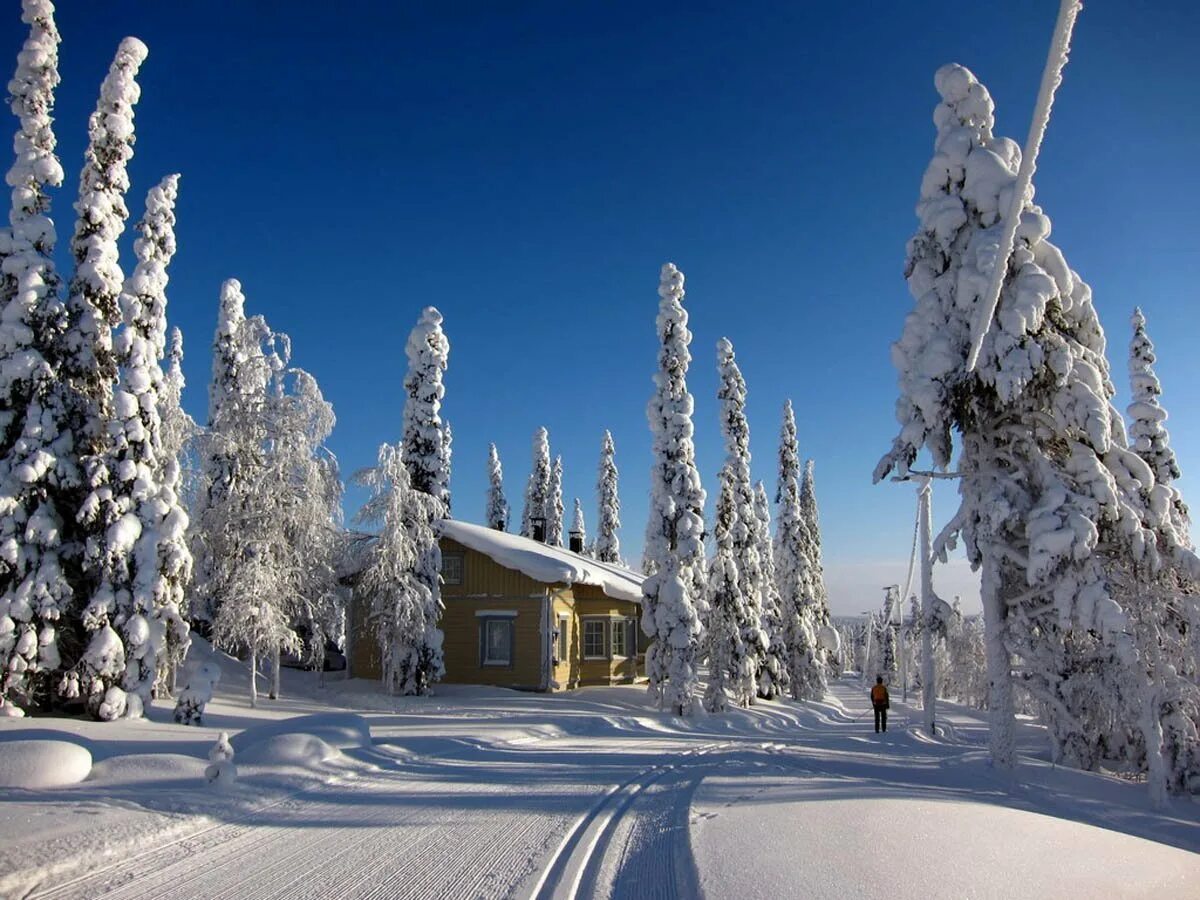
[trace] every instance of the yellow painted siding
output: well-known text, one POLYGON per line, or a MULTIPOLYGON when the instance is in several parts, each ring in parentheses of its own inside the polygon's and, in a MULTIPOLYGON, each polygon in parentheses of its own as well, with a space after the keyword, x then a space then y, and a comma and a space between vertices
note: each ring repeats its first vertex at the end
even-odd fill
MULTIPOLYGON (((582 617, 599 616, 610 622, 615 616, 638 622, 640 605, 610 598, 595 586, 548 585, 534 580, 448 538, 441 539, 442 555, 461 558, 461 583, 442 585, 444 610, 440 626, 444 633, 445 681, 450 683, 485 684, 532 689, 564 690, 582 685, 627 682, 644 673, 644 665, 629 634, 626 659, 611 658, 611 632, 606 630, 606 659, 583 660, 582 617), (482 666, 481 623, 488 612, 516 612, 512 619, 513 650, 511 666, 482 666), (559 659, 560 644, 543 648, 543 615, 550 612, 550 629, 565 631, 567 656, 559 659), (547 686, 543 669, 544 654, 554 653, 547 686)), ((349 623, 352 640, 350 663, 352 677, 380 678, 379 648, 366 623, 367 602, 355 595, 349 623)))

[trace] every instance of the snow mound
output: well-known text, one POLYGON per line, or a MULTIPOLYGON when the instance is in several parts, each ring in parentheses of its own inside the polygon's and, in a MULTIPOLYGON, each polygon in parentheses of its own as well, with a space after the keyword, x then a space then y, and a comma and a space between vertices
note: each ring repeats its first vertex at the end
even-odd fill
POLYGON ((300 766, 308 768, 314 768, 331 759, 340 755, 340 751, 321 738, 309 733, 289 733, 273 735, 238 752, 237 759, 239 764, 275 766, 300 766))
POLYGON ((570 551, 520 536, 456 520, 447 519, 440 523, 441 534, 489 557, 502 566, 521 572, 533 580, 545 583, 583 584, 599 587, 605 595, 614 599, 641 602, 643 576, 615 564, 603 563, 570 551))
POLYGON ((54 740, 20 740, 3 743, 0 753, 0 787, 29 789, 57 787, 79 783, 87 778, 92 769, 92 755, 86 748, 78 744, 54 740))
POLYGON ((195 757, 179 753, 135 753, 99 760, 93 767, 87 781, 108 784, 135 784, 187 780, 198 781, 203 778, 205 762, 195 757))
POLYGON ((283 735, 302 735, 319 739, 332 748, 345 749, 371 746, 373 742, 367 721, 361 716, 349 713, 323 713, 280 720, 249 728, 234 737, 231 742, 239 762, 251 762, 249 750, 271 738, 283 735))

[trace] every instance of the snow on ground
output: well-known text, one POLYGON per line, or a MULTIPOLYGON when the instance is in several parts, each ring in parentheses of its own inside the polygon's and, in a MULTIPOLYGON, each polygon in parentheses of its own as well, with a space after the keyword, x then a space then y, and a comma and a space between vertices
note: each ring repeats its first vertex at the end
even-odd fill
MULTIPOLYGON (((683 721, 650 708, 641 687, 592 688, 548 696, 481 687, 443 686, 432 699, 381 696, 371 683, 334 681, 321 689, 312 673, 284 671, 285 698, 248 709, 245 668, 215 653, 224 675, 201 728, 175 725, 166 704, 154 704, 149 720, 102 723, 46 718, 0 721, 0 742, 53 739, 85 747, 96 762, 84 782, 52 789, 0 788, 0 896, 144 898, 537 897, 887 897, 1194 896, 1200 873, 1200 807, 1179 798, 1165 814, 1151 810, 1144 787, 1028 760, 1015 787, 987 767, 984 726, 969 710, 945 705, 942 718, 952 738, 931 742, 907 726, 904 704, 896 703, 892 732, 874 736, 858 681, 836 681, 827 703, 764 703, 752 710, 683 721), (230 733, 238 779, 219 791, 205 780, 209 752, 222 731, 230 733)), ((1025 740, 1039 736, 1026 722, 1025 740)))

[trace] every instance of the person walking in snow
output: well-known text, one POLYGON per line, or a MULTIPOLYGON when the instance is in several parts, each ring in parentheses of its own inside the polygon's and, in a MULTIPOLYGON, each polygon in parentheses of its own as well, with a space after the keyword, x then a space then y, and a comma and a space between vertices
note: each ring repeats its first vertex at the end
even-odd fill
POLYGON ((890 704, 889 694, 881 676, 877 676, 876 683, 869 692, 874 711, 875 733, 886 732, 887 728, 887 714, 890 704))

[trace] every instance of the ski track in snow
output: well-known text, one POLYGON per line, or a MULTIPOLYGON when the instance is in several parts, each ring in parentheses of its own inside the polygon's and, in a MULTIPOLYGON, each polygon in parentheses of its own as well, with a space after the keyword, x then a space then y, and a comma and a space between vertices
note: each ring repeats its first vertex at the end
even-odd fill
MULTIPOLYGON (((46 872, 45 881, 22 897, 151 900, 429 898, 694 898, 714 887, 712 836, 726 820, 758 805, 780 814, 798 800, 922 797, 987 804, 1086 821, 1182 847, 1180 836, 1200 833, 1200 825, 1178 819, 1158 819, 1121 799, 1126 786, 1085 773, 1029 771, 1030 785, 1014 788, 982 763, 985 733, 974 715, 948 705, 941 716, 950 742, 925 739, 913 724, 918 717, 898 702, 888 735, 872 735, 864 691, 856 681, 834 682, 827 702, 767 704, 686 722, 641 711, 623 694, 545 698, 516 695, 367 715, 377 738, 373 746, 348 750, 336 773, 249 811, 210 815, 164 819, 170 828, 155 846, 142 843, 119 859, 74 877, 46 872), (718 784, 696 805, 702 781, 718 784)), ((800 875, 828 863, 789 853, 787 864, 800 875)))

